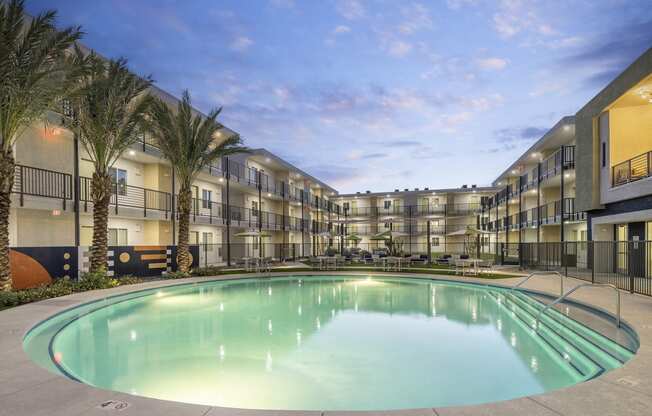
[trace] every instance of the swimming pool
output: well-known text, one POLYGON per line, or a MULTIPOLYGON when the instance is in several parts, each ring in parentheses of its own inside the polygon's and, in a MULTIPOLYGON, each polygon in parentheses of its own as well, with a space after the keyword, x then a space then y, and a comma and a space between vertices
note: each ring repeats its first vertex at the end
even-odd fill
POLYGON ((544 317, 537 332, 533 329, 534 317, 542 304, 526 294, 489 286, 424 279, 352 276, 281 277, 207 282, 134 292, 87 304, 58 314, 33 328, 25 337, 24 348, 34 361, 46 368, 92 386, 154 398, 225 407, 294 410, 381 410, 478 404, 542 393, 585 381, 620 366, 634 355, 632 351, 553 310, 544 317))

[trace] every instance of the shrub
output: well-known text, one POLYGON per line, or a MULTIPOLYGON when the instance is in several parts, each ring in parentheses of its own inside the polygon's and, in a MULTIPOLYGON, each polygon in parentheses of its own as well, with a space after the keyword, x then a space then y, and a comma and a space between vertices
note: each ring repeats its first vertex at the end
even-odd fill
POLYGON ((120 286, 136 284, 144 282, 144 280, 140 278, 130 275, 125 275, 118 278, 118 282, 120 286))
POLYGON ((176 271, 172 271, 174 272, 166 272, 168 273, 162 275, 163 278, 168 279, 176 279, 187 278, 191 276, 189 273, 187 273, 176 271))
POLYGON ((16 306, 20 304, 19 297, 17 292, 7 291, 0 291, 0 308, 10 307, 12 306, 16 306))
POLYGON ((118 280, 107 276, 105 272, 86 272, 81 275, 80 280, 75 286, 76 292, 83 291, 111 288, 114 287, 119 286, 118 280))
MULTIPOLYGON (((67 295, 79 292, 102 289, 112 288, 117 286, 135 284, 143 282, 143 279, 129 275, 123 276, 117 279, 108 276, 103 272, 89 273, 82 273, 79 281, 74 281, 67 278, 58 279, 50 284, 28 289, 13 291, 0 291, 0 309, 67 295)), ((169 278, 175 278, 188 277, 189 275, 175 273, 174 276, 165 276, 169 278)))
POLYGON ((213 276, 218 275, 222 273, 222 268, 217 266, 208 266, 204 267, 200 267, 192 270, 191 274, 194 276, 213 276))

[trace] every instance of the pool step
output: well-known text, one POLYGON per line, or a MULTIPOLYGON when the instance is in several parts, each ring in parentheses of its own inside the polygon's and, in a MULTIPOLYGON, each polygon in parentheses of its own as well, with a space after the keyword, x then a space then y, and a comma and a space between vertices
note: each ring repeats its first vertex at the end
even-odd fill
MULTIPOLYGON (((620 344, 590 328, 565 315, 557 309, 550 307, 541 319, 551 319, 606 352, 618 361, 619 365, 631 359, 635 353, 620 344)), ((514 292, 507 294, 516 301, 529 306, 529 310, 533 313, 538 314, 546 305, 538 300, 521 292, 514 292)))
POLYGON ((522 307, 518 304, 507 299, 504 293, 500 292, 493 292, 494 299, 518 321, 534 335, 540 337, 544 342, 556 355, 560 362, 568 366, 570 370, 575 372, 581 379, 589 379, 598 375, 604 371, 603 367, 586 354, 579 348, 560 335, 554 330, 546 325, 540 325, 539 330, 535 332, 534 325, 534 317, 522 307))
MULTIPOLYGON (((613 354, 607 349, 586 338, 581 334, 572 330, 558 320, 553 318, 547 314, 540 316, 539 327, 537 332, 541 333, 544 328, 554 332, 568 343, 572 345, 604 370, 609 370, 620 367, 623 363, 620 359, 613 354)), ((522 309, 526 315, 524 317, 529 324, 534 328, 536 324, 536 318, 541 308, 536 307, 524 299, 526 295, 515 293, 506 293, 505 298, 522 309)))

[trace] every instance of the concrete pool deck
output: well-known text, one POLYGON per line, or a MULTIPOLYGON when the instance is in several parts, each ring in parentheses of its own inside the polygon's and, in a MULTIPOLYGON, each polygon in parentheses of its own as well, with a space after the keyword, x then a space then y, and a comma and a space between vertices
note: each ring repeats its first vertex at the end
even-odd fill
MULTIPOLYGON (((104 290, 80 293, 21 306, 0 312, 0 416, 37 415, 65 416, 86 415, 118 415, 123 416, 158 415, 182 416, 269 415, 323 415, 328 416, 352 414, 361 415, 529 415, 650 415, 652 409, 652 298, 622 291, 622 317, 638 334, 641 346, 634 358, 621 367, 592 380, 548 393, 506 401, 474 406, 367 412, 271 411, 224 408, 196 405, 152 399, 99 389, 72 381, 62 376, 51 373, 35 364, 23 350, 22 343, 25 333, 37 323, 56 313, 96 299, 137 290, 188 283, 262 276, 254 274, 244 274, 150 282, 104 290), (125 402, 129 406, 120 410, 101 408, 100 404, 108 401, 125 402)), ((571 298, 608 311, 614 311, 615 299, 613 291, 604 288, 592 287, 575 293, 571 298)), ((492 280, 463 277, 400 273, 401 276, 425 279, 437 278, 509 287, 517 283, 522 278, 511 278, 492 280)), ((559 293, 559 281, 555 275, 535 277, 526 283, 525 287, 555 295, 559 293)), ((288 273, 288 275, 396 275, 399 273, 313 272, 288 273)), ((585 282, 571 278, 565 278, 566 290, 585 282)), ((487 383, 504 383, 508 380, 487 380, 487 383)))

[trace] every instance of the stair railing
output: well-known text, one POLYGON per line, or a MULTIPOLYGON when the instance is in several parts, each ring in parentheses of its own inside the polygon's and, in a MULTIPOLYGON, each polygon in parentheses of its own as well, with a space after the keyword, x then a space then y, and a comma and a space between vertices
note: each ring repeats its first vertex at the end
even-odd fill
POLYGON ((608 287, 613 289, 616 293, 616 324, 619 329, 621 325, 621 297, 619 289, 615 285, 611 284, 603 283, 584 283, 575 287, 562 295, 546 306, 538 312, 535 323, 535 329, 539 330, 538 329, 541 316, 549 309, 556 304, 557 304, 564 300, 570 295, 579 289, 586 287, 608 287))
POLYGON ((525 283, 531 278, 538 275, 545 275, 554 274, 560 277, 560 296, 564 295, 564 275, 556 271, 536 271, 531 273, 510 289, 510 292, 514 291, 525 283))

